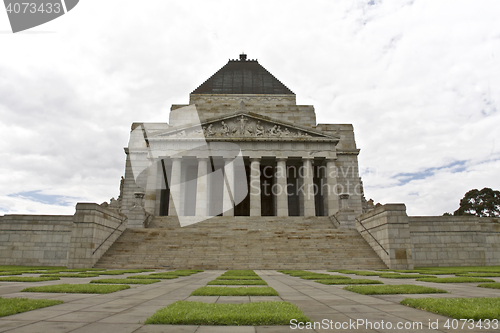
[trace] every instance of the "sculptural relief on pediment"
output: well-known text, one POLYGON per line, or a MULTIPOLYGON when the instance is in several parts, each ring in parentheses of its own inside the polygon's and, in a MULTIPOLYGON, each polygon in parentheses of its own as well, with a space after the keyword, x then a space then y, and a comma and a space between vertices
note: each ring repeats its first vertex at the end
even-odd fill
POLYGON ((170 133, 166 133, 162 135, 167 137, 206 138, 224 138, 228 137, 235 138, 304 138, 323 137, 321 135, 297 128, 293 126, 285 126, 285 125, 257 119, 243 115, 235 117, 229 118, 222 120, 210 122, 190 128, 179 130, 174 130, 170 133))

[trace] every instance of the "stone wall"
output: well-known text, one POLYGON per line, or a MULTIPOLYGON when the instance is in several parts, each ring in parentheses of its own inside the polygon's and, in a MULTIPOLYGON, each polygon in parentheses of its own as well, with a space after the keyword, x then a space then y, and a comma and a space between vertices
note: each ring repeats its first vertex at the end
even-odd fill
POLYGON ((84 268, 92 267, 95 263, 122 233, 126 227, 126 216, 92 203, 78 203, 75 215, 61 215, 57 216, 45 215, 6 215, 0 218, 0 265, 54 266, 64 266, 74 268, 84 268))
MULTIPOLYGON (((272 118, 304 126, 312 127, 316 125, 316 117, 313 105, 296 105, 296 99, 295 95, 241 95, 233 94, 229 95, 191 94, 189 105, 197 105, 196 106, 200 121, 207 119, 227 115, 243 109, 272 118)), ((169 125, 176 126, 183 124, 187 121, 192 121, 192 119, 186 120, 180 112, 184 113, 184 110, 178 110, 188 105, 173 105, 170 112, 169 125)))
POLYGON ((483 218, 472 216, 435 216, 407 217, 405 204, 388 204, 376 208, 358 217, 357 229, 390 269, 410 269, 414 267, 431 267, 500 265, 500 218, 483 218), (375 239, 390 253, 385 253, 375 239))
POLYGON ((418 217, 409 217, 409 224, 414 256, 414 265, 420 267, 439 266, 469 266, 500 265, 500 218, 481 218, 473 216, 420 216, 418 217))
POLYGON ((62 216, 40 215, 4 215, 0 221, 0 265, 57 266, 67 266, 73 220, 73 215, 62 216))

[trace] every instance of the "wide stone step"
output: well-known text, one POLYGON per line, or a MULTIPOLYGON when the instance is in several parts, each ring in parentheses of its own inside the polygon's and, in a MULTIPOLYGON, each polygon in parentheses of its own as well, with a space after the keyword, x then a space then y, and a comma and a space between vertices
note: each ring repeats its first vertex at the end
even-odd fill
POLYGON ((287 218, 265 217, 219 217, 182 228, 175 217, 154 218, 148 229, 127 229, 94 267, 109 268, 125 268, 158 267, 204 269, 322 269, 345 268, 377 269, 386 267, 380 259, 356 230, 336 229, 329 219, 324 217, 291 217, 287 218))

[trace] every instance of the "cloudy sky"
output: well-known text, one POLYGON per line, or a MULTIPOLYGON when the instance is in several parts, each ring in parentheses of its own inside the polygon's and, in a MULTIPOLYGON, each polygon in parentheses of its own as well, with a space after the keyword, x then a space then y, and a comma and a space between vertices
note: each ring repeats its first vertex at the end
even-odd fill
POLYGON ((167 122, 171 104, 186 104, 190 92, 221 67, 244 51, 252 59, 256 59, 296 94, 298 104, 314 104, 319 123, 353 123, 366 197, 381 203, 405 203, 409 215, 438 215, 456 210, 464 193, 473 188, 500 188, 500 1, 439 0, 231 1, 109 1, 82 0, 71 12, 53 21, 21 33, 12 34, 6 12, 0 10, 0 214, 73 214, 76 202, 102 202, 118 196, 120 178, 124 171, 125 155, 122 148, 127 146, 131 122, 167 122))

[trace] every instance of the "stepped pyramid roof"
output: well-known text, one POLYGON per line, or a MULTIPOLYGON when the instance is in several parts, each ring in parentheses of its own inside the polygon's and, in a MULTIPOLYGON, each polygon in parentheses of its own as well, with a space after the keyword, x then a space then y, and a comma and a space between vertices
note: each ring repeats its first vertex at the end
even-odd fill
POLYGON ((239 60, 229 60, 228 63, 197 88, 191 94, 258 94, 287 95, 293 95, 295 94, 255 60, 247 60, 246 54, 241 54, 239 60))

